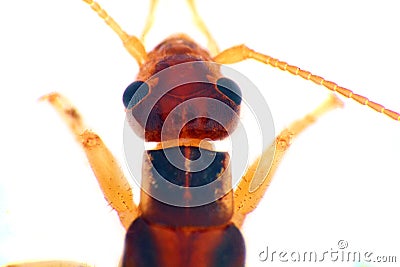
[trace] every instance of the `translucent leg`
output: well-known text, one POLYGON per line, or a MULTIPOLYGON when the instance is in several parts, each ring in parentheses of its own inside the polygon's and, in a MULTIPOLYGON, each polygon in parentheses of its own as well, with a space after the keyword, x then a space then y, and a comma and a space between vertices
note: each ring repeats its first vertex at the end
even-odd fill
POLYGON ((41 98, 41 100, 47 100, 59 114, 63 120, 69 127, 76 139, 81 145, 89 161, 91 167, 95 175, 106 200, 113 209, 117 211, 118 215, 123 226, 127 229, 133 220, 137 217, 138 209, 133 200, 132 190, 117 161, 98 135, 87 129, 77 109, 64 97, 57 93, 52 93, 41 98))
POLYGON ((207 39, 208 43, 207 46, 211 54, 214 55, 218 54, 219 52, 218 46, 216 42, 208 30, 204 22, 198 13, 195 5, 194 0, 187 0, 194 20, 196 24, 200 31, 204 34, 207 39))
POLYGON ((256 208, 266 191, 276 170, 280 163, 284 155, 290 146, 294 138, 298 136, 303 130, 310 126, 322 115, 328 111, 338 107, 342 107, 343 103, 334 95, 331 95, 328 99, 312 112, 308 114, 303 118, 294 122, 286 129, 281 132, 276 138, 274 143, 268 148, 262 154, 248 169, 242 178, 234 194, 234 212, 233 221, 240 229, 246 216, 256 208))
POLYGON ((159 2, 159 0, 151 0, 150 4, 150 8, 148 16, 147 15, 146 23, 141 35, 141 41, 144 45, 146 36, 150 30, 153 24, 154 20, 154 14, 157 6, 159 2))

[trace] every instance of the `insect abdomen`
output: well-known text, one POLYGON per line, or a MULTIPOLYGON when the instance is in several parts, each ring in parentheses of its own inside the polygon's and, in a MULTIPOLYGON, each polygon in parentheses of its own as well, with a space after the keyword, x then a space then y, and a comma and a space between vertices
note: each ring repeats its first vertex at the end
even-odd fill
POLYGON ((230 267, 244 267, 245 253, 245 247, 243 237, 237 228, 232 224, 228 224, 216 227, 207 228, 191 227, 180 227, 176 228, 154 225, 139 217, 129 228, 126 236, 124 256, 123 257, 122 266, 127 267, 135 267, 139 266, 150 267, 156 266, 171 267, 230 267))
POLYGON ((231 223, 233 208, 233 201, 228 153, 210 150, 193 146, 179 146, 162 149, 145 151, 144 155, 140 209, 141 216, 133 222, 127 232, 123 260, 123 266, 131 267, 136 266, 183 266, 204 267, 214 266, 219 267, 244 266, 245 248, 243 237, 235 225, 231 223))

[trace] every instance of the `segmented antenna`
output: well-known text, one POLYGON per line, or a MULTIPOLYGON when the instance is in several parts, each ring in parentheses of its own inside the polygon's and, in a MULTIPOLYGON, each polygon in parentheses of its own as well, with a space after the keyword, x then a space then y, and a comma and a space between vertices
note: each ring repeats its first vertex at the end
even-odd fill
POLYGON ((114 20, 113 18, 109 16, 107 12, 96 2, 92 0, 82 0, 86 3, 97 13, 99 17, 101 17, 110 28, 119 36, 128 52, 135 58, 139 66, 143 64, 147 58, 147 54, 143 45, 141 41, 135 36, 129 35, 124 31, 121 28, 114 20))

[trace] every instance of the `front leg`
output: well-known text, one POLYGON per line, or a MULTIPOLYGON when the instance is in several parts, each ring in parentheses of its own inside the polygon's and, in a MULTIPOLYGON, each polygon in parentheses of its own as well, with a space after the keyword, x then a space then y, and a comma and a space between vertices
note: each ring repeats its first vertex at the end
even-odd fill
POLYGON ((41 97, 42 100, 48 101, 59 114, 63 120, 67 125, 86 154, 90 165, 95 175, 106 200, 113 209, 117 211, 120 220, 125 229, 129 227, 131 223, 138 215, 138 208, 133 201, 133 197, 132 190, 117 161, 98 135, 92 131, 88 130, 76 108, 63 96, 57 93, 54 93, 41 97))
POLYGON ((251 164, 240 181, 234 193, 234 215, 232 220, 239 229, 242 225, 246 216, 256 208, 264 195, 283 157, 287 151, 295 137, 296 137, 303 131, 314 123, 323 114, 335 108, 344 106, 343 104, 335 95, 331 95, 328 99, 312 112, 308 114, 301 119, 294 122, 286 129, 281 132, 276 138, 274 143, 264 151, 262 155, 251 164))

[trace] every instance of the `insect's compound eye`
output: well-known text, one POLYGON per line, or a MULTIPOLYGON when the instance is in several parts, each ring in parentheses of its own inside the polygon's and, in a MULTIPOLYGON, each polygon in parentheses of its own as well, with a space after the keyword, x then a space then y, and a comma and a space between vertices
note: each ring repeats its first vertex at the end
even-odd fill
POLYGON ((125 108, 129 109, 133 107, 145 97, 149 92, 149 87, 147 83, 140 81, 135 81, 128 86, 124 92, 123 97, 123 103, 125 107, 125 108))
POLYGON ((240 105, 242 98, 242 96, 240 88, 234 81, 228 78, 222 77, 217 80, 216 86, 219 91, 225 95, 230 99, 237 105, 240 105))

